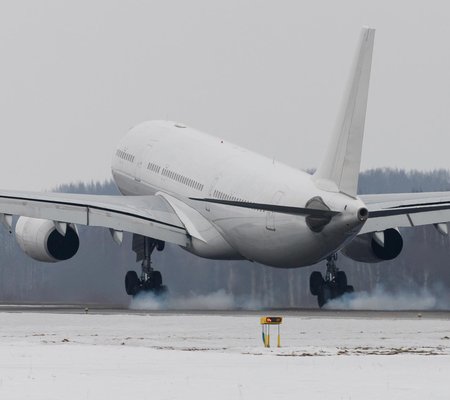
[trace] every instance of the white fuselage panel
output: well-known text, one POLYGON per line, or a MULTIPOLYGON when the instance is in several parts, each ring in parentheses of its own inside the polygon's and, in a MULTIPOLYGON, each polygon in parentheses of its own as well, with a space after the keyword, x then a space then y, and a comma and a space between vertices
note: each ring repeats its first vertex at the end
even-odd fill
POLYGON ((218 247, 216 256, 213 248, 206 249, 195 245, 186 249, 196 254, 212 258, 243 258, 282 268, 306 266, 317 262, 334 252, 355 235, 362 226, 347 215, 349 210, 358 208, 361 204, 356 200, 343 194, 326 192, 316 187, 309 174, 196 130, 169 121, 153 121, 144 123, 130 130, 119 144, 112 160, 113 178, 124 195, 150 195, 162 192, 174 197, 191 207, 214 227, 227 244, 218 247), (335 223, 327 225, 321 232, 312 232, 305 222, 305 217, 276 213, 190 200, 190 198, 207 198, 304 207, 309 199, 319 196, 330 208, 337 211, 348 211, 345 215, 332 218, 335 223))

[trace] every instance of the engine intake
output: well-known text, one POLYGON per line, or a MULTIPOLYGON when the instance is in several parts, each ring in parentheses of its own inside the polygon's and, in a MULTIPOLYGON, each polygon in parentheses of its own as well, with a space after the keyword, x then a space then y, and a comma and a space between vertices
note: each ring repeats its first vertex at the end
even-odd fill
POLYGON ((15 230, 17 242, 22 250, 30 257, 38 261, 47 262, 56 262, 70 259, 76 254, 79 248, 79 237, 74 228, 68 225, 65 236, 61 235, 57 230, 54 223, 48 220, 38 219, 26 217, 20 217, 17 222, 15 230))
POLYGON ((372 233, 365 234, 358 236, 348 245, 341 252, 348 257, 356 261, 368 263, 375 263, 394 259, 401 253, 403 246, 403 240, 400 232, 396 229, 388 229, 382 232, 382 241, 372 233))

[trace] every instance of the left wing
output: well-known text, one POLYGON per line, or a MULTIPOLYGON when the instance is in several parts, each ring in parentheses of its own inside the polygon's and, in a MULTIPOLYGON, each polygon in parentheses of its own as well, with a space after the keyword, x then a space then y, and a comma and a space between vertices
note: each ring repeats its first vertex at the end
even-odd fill
POLYGON ((424 193, 409 193, 387 194, 363 195, 359 196, 365 203, 369 211, 369 217, 359 234, 386 230, 390 228, 405 227, 411 227, 425 225, 446 223, 450 221, 450 192, 426 192, 424 193))
POLYGON ((4 215, 15 215, 46 219, 61 222, 92 226, 106 227, 114 230, 130 232, 181 245, 186 246, 189 240, 188 234, 182 222, 167 201, 161 196, 111 196, 76 194, 54 193, 41 193, 0 190, 0 213, 5 221, 4 215))

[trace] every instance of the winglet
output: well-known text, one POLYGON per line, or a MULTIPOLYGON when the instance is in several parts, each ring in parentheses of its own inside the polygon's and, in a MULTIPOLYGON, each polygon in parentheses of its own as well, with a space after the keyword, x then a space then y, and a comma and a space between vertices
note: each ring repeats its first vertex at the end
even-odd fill
POLYGON ((331 142, 325 154, 325 158, 313 176, 316 185, 323 190, 341 192, 353 197, 357 195, 358 178, 359 174, 368 94, 375 29, 364 27, 362 30, 354 62, 333 133, 331 142))

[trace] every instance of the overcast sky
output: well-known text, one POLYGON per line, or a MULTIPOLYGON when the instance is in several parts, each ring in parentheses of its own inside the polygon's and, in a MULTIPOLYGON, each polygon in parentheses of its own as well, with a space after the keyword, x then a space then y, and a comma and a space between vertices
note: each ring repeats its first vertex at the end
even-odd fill
POLYGON ((163 119, 177 120, 300 168, 310 168, 318 165, 333 125, 361 26, 369 25, 377 29, 362 164, 363 169, 381 166, 427 169, 450 168, 450 7, 447 1, 250 1, 181 1, 79 1, 0 0, 0 129, 1 135, 0 188, 40 190, 65 182, 109 178, 111 157, 117 143, 130 127, 144 120, 163 119))

